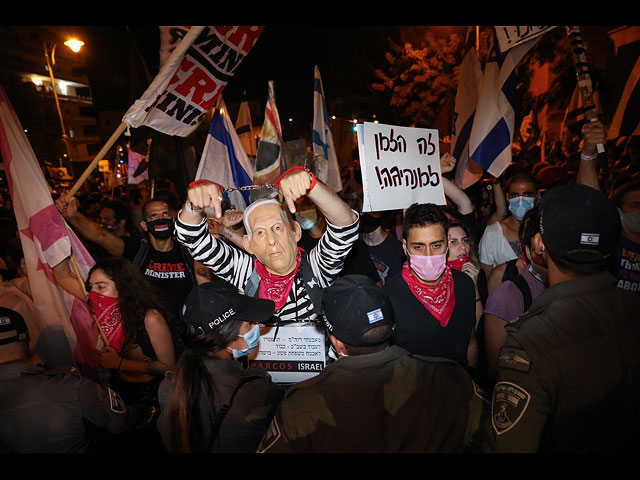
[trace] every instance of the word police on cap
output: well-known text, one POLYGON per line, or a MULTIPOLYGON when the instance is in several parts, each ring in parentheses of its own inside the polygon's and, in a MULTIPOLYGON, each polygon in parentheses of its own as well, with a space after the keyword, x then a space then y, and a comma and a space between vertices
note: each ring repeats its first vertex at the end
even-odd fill
POLYGON ((221 315, 219 316, 211 322, 209 322, 209 327, 211 328, 219 325, 235 314, 235 312, 233 308, 231 308, 225 312, 221 315))

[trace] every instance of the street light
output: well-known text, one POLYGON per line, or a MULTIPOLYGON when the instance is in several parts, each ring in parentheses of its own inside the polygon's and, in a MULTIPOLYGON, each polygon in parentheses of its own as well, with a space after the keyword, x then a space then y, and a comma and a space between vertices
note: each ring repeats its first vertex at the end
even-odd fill
MULTIPOLYGON (((60 121, 62 132, 63 141, 64 141, 69 161, 71 161, 71 148, 69 139, 67 135, 62 114, 55 84, 55 82, 52 65, 55 65, 55 51, 57 44, 54 44, 51 51, 51 61, 48 52, 46 42, 43 43, 45 56, 47 62, 47 66, 49 71, 52 88, 60 121)), ((75 39, 70 39, 65 42, 64 45, 68 46, 71 50, 77 53, 84 44, 82 41, 75 39)))

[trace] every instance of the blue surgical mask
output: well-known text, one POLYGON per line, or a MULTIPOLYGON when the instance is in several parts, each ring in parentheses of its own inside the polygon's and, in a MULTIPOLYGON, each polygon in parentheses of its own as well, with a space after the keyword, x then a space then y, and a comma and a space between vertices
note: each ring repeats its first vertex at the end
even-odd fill
POLYGON ((318 222, 318 218, 317 211, 314 209, 311 210, 301 211, 296 214, 296 218, 298 222, 303 230, 312 230, 316 226, 318 222))
POLYGON ((236 349, 231 349, 234 358, 238 358, 250 355, 258 346, 260 337, 260 333, 259 326, 256 324, 248 333, 238 336, 241 337, 245 340, 248 346, 247 349, 242 350, 236 349))
POLYGON ((534 197, 517 197, 509 200, 509 210, 518 220, 522 220, 527 211, 528 211, 534 207, 535 199, 534 197))

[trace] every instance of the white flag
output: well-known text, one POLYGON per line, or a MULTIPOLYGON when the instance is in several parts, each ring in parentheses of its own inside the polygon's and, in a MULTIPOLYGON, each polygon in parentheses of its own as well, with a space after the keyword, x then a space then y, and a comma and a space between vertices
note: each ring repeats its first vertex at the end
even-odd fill
POLYGON ((476 52, 476 46, 475 27, 468 27, 466 44, 465 48, 466 52, 461 64, 460 73, 455 101, 455 110, 451 141, 451 147, 452 155, 457 159, 455 182, 460 188, 464 189, 476 182, 483 176, 483 169, 469 159, 469 139, 479 95, 479 90, 482 79, 482 68, 476 52))
POLYGON ((490 56, 485 66, 478 103, 475 114, 469 142, 469 150, 471 158, 474 162, 496 177, 500 176, 512 161, 512 153, 511 149, 515 125, 516 77, 516 68, 522 59, 541 38, 537 37, 510 49, 505 53, 501 53, 495 40, 490 56))
POLYGON ((314 113, 313 132, 312 136, 314 160, 313 164, 314 172, 318 179, 335 192, 342 190, 342 182, 336 153, 328 115, 322 82, 319 70, 315 65, 314 80, 314 113))
POLYGON ((125 114, 123 121, 130 127, 147 126, 169 135, 185 137, 195 130, 227 83, 231 80, 236 69, 256 42, 264 27, 260 26, 192 26, 181 41, 177 45, 151 84, 144 93, 125 114))

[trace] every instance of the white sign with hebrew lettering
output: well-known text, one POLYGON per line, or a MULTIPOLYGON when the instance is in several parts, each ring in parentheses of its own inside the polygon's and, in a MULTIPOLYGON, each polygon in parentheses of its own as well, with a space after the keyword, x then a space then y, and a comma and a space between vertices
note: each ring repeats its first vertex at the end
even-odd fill
POLYGON ((439 142, 438 130, 396 126, 367 122, 357 125, 357 132, 363 187, 363 212, 404 209, 415 203, 431 203, 442 205, 446 204, 440 167, 439 142))

